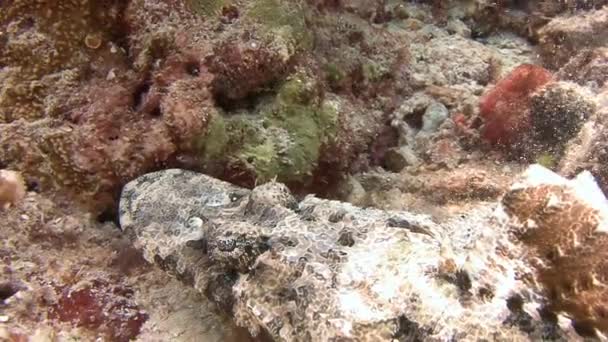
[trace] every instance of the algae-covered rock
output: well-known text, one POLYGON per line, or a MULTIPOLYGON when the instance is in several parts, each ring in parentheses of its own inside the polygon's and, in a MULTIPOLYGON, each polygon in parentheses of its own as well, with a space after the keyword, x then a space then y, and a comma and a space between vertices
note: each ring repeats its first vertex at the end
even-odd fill
POLYGON ((546 65, 552 68, 559 68, 563 66, 580 51, 587 48, 593 48, 603 46, 608 42, 608 7, 603 7, 602 9, 581 13, 571 16, 558 17, 553 19, 539 31, 540 48, 540 52, 546 65))
POLYGON ((385 167, 389 170, 395 172, 399 172, 405 168, 409 166, 420 166, 420 160, 412 150, 412 149, 407 146, 402 146, 397 148, 393 148, 388 150, 384 159, 385 167))
MULTIPOLYGON (((212 118, 207 133, 200 138, 199 142, 201 157, 206 169, 213 174, 221 174, 220 170, 232 170, 255 182, 265 182, 276 177, 280 181, 305 184, 311 181, 315 171, 324 157, 324 149, 332 149, 352 154, 344 141, 352 131, 352 123, 344 120, 346 116, 340 102, 320 96, 319 87, 316 80, 304 72, 297 72, 288 78, 280 87, 277 94, 267 103, 261 105, 253 115, 245 112, 230 116, 217 115, 212 118)), ((342 158, 348 159, 349 155, 343 155, 342 158)))
POLYGON ((557 82, 548 85, 532 97, 530 101, 531 122, 534 133, 534 138, 543 146, 543 150, 545 154, 549 153, 554 155, 560 157, 568 141, 576 136, 585 122, 591 118, 596 110, 596 105, 591 95, 591 93, 578 85, 566 82, 557 82))
MULTIPOLYGON (((119 188, 126 182, 146 172, 171 166, 186 167, 211 173, 247 186, 276 177, 304 188, 314 183, 325 185, 349 168, 356 154, 365 152, 382 119, 374 106, 328 92, 322 79, 323 50, 315 51, 315 31, 336 32, 337 26, 326 25, 307 2, 279 0, 243 1, 211 0, 102 2, 64 0, 51 3, 15 1, 1 3, 0 22, 0 166, 22 171, 26 178, 36 179, 45 191, 79 198, 79 202, 96 211, 111 207, 119 188), (313 19, 322 26, 309 25, 313 19)), ((365 74, 377 84, 387 73, 386 64, 368 63, 365 74)))
POLYGON ((569 62, 560 69, 557 75, 559 78, 575 82, 583 86, 588 86, 593 89, 599 89, 603 87, 608 80, 608 48, 601 47, 599 48, 594 48, 586 49, 578 53, 569 60, 569 62))
POLYGON ((305 50, 310 48, 311 42, 311 32, 305 23, 305 10, 302 4, 297 1, 292 4, 287 4, 282 0, 264 0, 260 1, 250 1, 242 10, 241 17, 242 24, 255 31, 245 36, 238 29, 233 29, 234 33, 216 46, 213 55, 209 56, 206 63, 210 71, 216 75, 212 85, 214 93, 225 101, 237 100, 260 93, 284 78, 292 68, 296 57, 305 50))

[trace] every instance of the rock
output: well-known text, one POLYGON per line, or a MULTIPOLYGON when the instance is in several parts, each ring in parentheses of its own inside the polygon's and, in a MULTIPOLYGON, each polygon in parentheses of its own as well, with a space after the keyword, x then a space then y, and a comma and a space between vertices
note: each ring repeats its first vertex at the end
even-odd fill
POLYGON ((426 94, 421 92, 417 92, 403 102, 393 115, 398 119, 405 120, 408 116, 418 114, 422 114, 430 104, 434 101, 433 98, 426 94))
POLYGON ((425 158, 435 165, 442 167, 453 168, 466 159, 467 154, 460 145, 458 141, 451 137, 446 138, 438 137, 434 139, 427 139, 425 140, 423 135, 418 135, 417 143, 423 151, 425 158))
POLYGON ((418 166, 421 162, 412 149, 407 146, 400 146, 402 147, 392 148, 388 150, 384 158, 385 167, 389 170, 393 172, 399 172, 405 168, 409 166, 418 166))
POLYGON ((409 18, 405 20, 404 19, 403 25, 406 29, 414 31, 419 30, 424 26, 424 23, 417 19, 413 18, 409 18))
POLYGON ((604 125, 598 125, 595 120, 591 120, 582 126, 577 136, 569 141, 565 147, 563 156, 559 161, 559 165, 558 167, 559 173, 568 176, 572 176, 583 169, 589 169, 591 162, 594 158, 594 153, 597 153, 596 146, 601 145, 601 131, 604 125))
POLYGON ((425 133, 432 133, 438 130, 442 123, 448 118, 449 114, 448 110, 441 102, 433 101, 426 109, 422 117, 423 123, 421 131, 425 133))
POLYGON ((472 31, 465 23, 458 19, 453 19, 449 21, 448 22, 446 28, 448 32, 459 35, 466 38, 470 38, 472 33, 472 31))
POLYGON ((334 14, 310 16, 317 10, 304 1, 268 0, 244 1, 238 9, 222 1, 194 1, 136 0, 129 2, 113 0, 100 4, 90 0, 39 4, 21 0, 2 3, 0 19, 0 151, 0 167, 20 170, 26 179, 35 179, 41 188, 59 197, 69 197, 93 212, 100 213, 115 206, 115 195, 125 182, 149 171, 170 167, 196 169, 247 187, 276 177, 294 188, 310 190, 330 184, 351 167, 351 160, 364 152, 378 132, 383 120, 376 101, 359 100, 364 92, 374 98, 392 98, 392 94, 404 92, 408 84, 401 57, 405 45, 396 43, 398 34, 384 35, 367 22, 355 19, 356 25, 338 25, 334 14), (324 82, 321 69, 326 60, 337 60, 335 77, 347 79, 357 96, 332 93, 324 82), (359 39, 382 38, 374 43, 382 49, 351 48, 350 34, 335 34, 343 28, 350 28, 359 39), (313 36, 318 44, 330 44, 335 50, 312 51, 313 36), (308 23, 312 19, 320 25, 308 23))
POLYGON ((364 206, 366 202, 367 197, 367 193, 362 185, 354 176, 349 176, 341 182, 337 192, 338 197, 342 200, 349 203, 359 206, 364 206))
POLYGON ((532 128, 534 132, 534 140, 541 144, 543 152, 551 151, 555 155, 560 156, 566 143, 571 139, 576 136, 582 126, 594 113, 596 109, 595 103, 591 95, 583 88, 575 84, 566 82, 556 82, 549 84, 532 96, 530 104, 531 122, 532 128))
POLYGON ((425 81, 426 86, 433 84, 442 86, 472 83, 486 84, 490 81, 489 62, 494 55, 491 49, 478 42, 456 35, 447 35, 441 30, 442 35, 432 36, 429 41, 412 44, 410 48, 411 58, 410 64, 413 74, 419 74, 425 81))
POLYGON ((607 195, 608 193, 608 148, 607 144, 608 140, 608 91, 604 91, 596 96, 597 111, 581 128, 576 137, 570 140, 566 145, 564 153, 559 163, 558 171, 562 174, 568 176, 573 176, 582 170, 589 170, 597 179, 600 186, 607 195))
POLYGON ((521 36, 517 35, 511 31, 506 32, 498 32, 488 37, 485 43, 490 47, 494 48, 495 57, 491 60, 491 83, 494 83, 508 75, 512 71, 519 66, 523 64, 534 64, 538 63, 538 58, 535 46, 528 40, 521 36))
POLYGON ((418 20, 422 22, 427 22, 431 20, 429 13, 422 8, 419 4, 413 3, 406 3, 402 4, 399 4, 396 10, 398 18, 412 18, 418 20))
POLYGON ((4 208, 5 209, 14 204, 22 200, 26 193, 26 187, 25 182, 23 178, 20 173, 14 171, 6 170, 0 170, 0 209, 4 208))
MULTIPOLYGON (((448 109, 440 102, 431 97, 436 96, 441 98, 440 92, 429 92, 427 88, 427 92, 418 92, 413 95, 402 103, 398 109, 392 115, 393 119, 392 123, 400 132, 400 143, 413 145, 416 133, 430 134, 436 132, 449 115, 448 109), (427 94, 432 93, 432 96, 427 94)), ((452 91, 452 88, 445 91, 448 92, 452 91)))
POLYGON ((575 15, 562 17, 557 17, 552 20, 539 31, 540 49, 541 56, 546 66, 550 68, 558 69, 567 63, 572 57, 577 55, 579 51, 586 49, 603 46, 608 43, 608 6, 601 9, 588 12, 583 12, 575 15))
POLYGON ((567 80, 575 82, 583 86, 589 86, 593 89, 598 89, 603 87, 608 80, 608 48, 602 47, 600 48, 583 50, 575 56, 566 64, 562 67, 556 75, 560 79, 567 80))
MULTIPOLYGON (((264 331, 277 341, 322 340, 340 339, 364 341, 393 340, 409 341, 412 335, 424 340, 475 339, 530 340, 575 338, 572 327, 558 325, 556 320, 540 318, 566 312, 578 324, 584 322, 584 331, 605 330, 602 319, 581 309, 590 308, 591 300, 574 292, 566 297, 577 306, 572 310, 559 299, 551 298, 551 283, 543 282, 544 288, 535 288, 535 275, 546 281, 549 277, 528 254, 538 246, 531 242, 514 238, 512 233, 532 228, 525 217, 528 190, 546 197, 546 192, 537 192, 538 185, 561 177, 553 174, 537 177, 537 172, 527 173, 528 183, 512 190, 505 197, 506 214, 494 205, 482 205, 438 224, 428 217, 407 212, 359 208, 348 204, 309 196, 298 203, 281 183, 265 183, 250 191, 194 172, 172 169, 145 175, 126 185, 121 195, 120 218, 122 229, 131 235, 148 260, 171 270, 234 316, 237 324, 246 327, 255 335, 264 331), (586 321, 590 316, 598 321, 586 321)), ((556 206, 543 217, 544 222, 562 222, 566 225, 542 225, 543 232, 558 244, 570 242, 567 232, 581 228, 567 225, 580 218, 567 207, 556 206)), ((577 196, 590 186, 580 187, 561 181, 550 188, 577 196)), ((590 263, 582 263, 576 275, 605 267, 605 257, 597 257, 590 263)), ((582 201, 578 208, 584 212, 605 214, 602 202, 582 201)), ((603 287, 593 285, 589 290, 594 298, 605 298, 603 287)), ((593 251, 604 253, 607 249, 594 244, 593 251)), ((553 203, 532 198, 534 205, 553 203)), ((569 247, 565 250, 571 257, 577 253, 569 247)), ((593 252, 582 247, 580 253, 593 252)))
POLYGON ((503 174, 495 174, 484 170, 469 168, 460 168, 444 171, 441 177, 441 173, 434 175, 430 172, 421 177, 424 182, 423 194, 435 200, 438 200, 439 204, 451 203, 462 203, 466 201, 492 201, 501 197, 508 189, 508 178, 503 174))
POLYGON ((282 80, 288 74, 294 58, 300 53, 310 47, 311 37, 311 32, 305 21, 304 7, 289 8, 287 4, 281 1, 264 1, 251 2, 241 10, 244 22, 258 24, 260 39, 254 39, 249 35, 244 35, 238 31, 234 32, 222 42, 217 44, 214 48, 214 54, 205 58, 209 71, 216 76, 211 84, 212 90, 220 102, 229 103, 260 93, 278 81, 282 80))

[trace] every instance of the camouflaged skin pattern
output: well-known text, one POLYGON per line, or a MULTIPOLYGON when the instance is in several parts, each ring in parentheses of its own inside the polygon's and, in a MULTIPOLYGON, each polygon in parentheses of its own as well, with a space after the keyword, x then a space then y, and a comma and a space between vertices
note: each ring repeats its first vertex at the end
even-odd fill
POLYGON ((537 281, 541 283, 550 302, 550 311, 567 313, 578 333, 589 338, 599 338, 599 334, 603 334, 603 339, 608 333, 608 274, 608 236, 606 229, 606 205, 604 196, 594 183, 590 174, 582 174, 565 184, 535 184, 512 190, 501 199, 505 210, 512 218, 514 235, 532 251, 528 257, 537 270, 537 281), (591 189, 595 188, 600 197, 591 197, 591 189), (588 189, 584 194, 577 193, 577 189, 588 189))
POLYGON ((520 248, 510 243, 505 229, 496 220, 493 207, 484 208, 440 225, 426 216, 361 208, 345 203, 320 199, 310 196, 298 203, 283 184, 270 182, 249 191, 194 172, 172 169, 144 175, 125 186, 120 203, 121 228, 133 236, 136 246, 142 249, 147 260, 154 262, 191 284, 232 315, 238 324, 247 327, 254 335, 264 331, 277 341, 391 341, 498 340, 563 339, 563 332, 549 322, 543 322, 526 308, 538 306, 540 299, 533 288, 521 278, 531 270, 522 261, 520 248), (523 302, 522 306, 507 305, 515 296, 523 302))

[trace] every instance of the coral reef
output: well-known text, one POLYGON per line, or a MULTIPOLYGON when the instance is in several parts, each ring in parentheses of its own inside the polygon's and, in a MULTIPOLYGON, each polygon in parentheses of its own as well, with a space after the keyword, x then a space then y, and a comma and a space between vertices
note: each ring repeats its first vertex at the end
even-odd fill
MULTIPOLYGON (((113 205, 119 188, 127 181, 143 173, 173 165, 202 170, 247 186, 276 177, 297 188, 325 187, 350 167, 357 154, 364 152, 378 131, 383 119, 373 104, 329 93, 319 71, 320 64, 310 53, 328 56, 333 52, 314 47, 315 33, 307 22, 313 18, 319 23, 319 31, 332 34, 339 28, 332 16, 313 17, 311 8, 304 2, 286 4, 283 0, 246 1, 235 13, 229 2, 134 1, 128 4, 108 3, 106 7, 85 3, 60 2, 55 5, 32 5, 30 26, 25 18, 30 6, 20 2, 7 4, 0 23, 8 30, 3 36, 0 78, 3 82, 0 109, 3 116, 0 159, 2 165, 20 171, 29 179, 35 179, 43 190, 75 198, 89 209, 102 211, 113 205), (32 36, 48 42, 52 65, 18 54, 35 51, 26 44, 39 44, 32 36), (59 22, 57 32, 48 32, 48 19, 59 22), (318 88, 298 90, 300 81, 318 88), (52 94, 45 92, 50 81, 54 86, 52 94), (31 66, 37 69, 30 74, 22 71, 31 66), (20 88, 24 99, 12 93, 20 88), (359 115, 364 109, 374 115, 359 115), (311 91, 310 95, 288 94, 311 91), (80 9, 77 15, 66 15, 80 9), (222 137, 232 146, 226 147, 222 137), (302 95, 311 99, 296 99, 302 95)), ((380 91, 395 95, 397 80, 386 80, 390 66, 399 64, 398 58, 377 63, 370 58, 382 54, 375 47, 362 62, 359 53, 365 49, 361 47, 341 61, 357 68, 352 72, 366 78, 367 85, 355 84, 358 93, 367 92, 370 98, 380 91)), ((361 29, 369 29, 370 23, 359 22, 361 29)), ((400 79, 399 87, 404 87, 405 81, 400 79)), ((36 58, 48 56, 40 52, 36 58)))
POLYGON ((535 162, 566 177, 589 171, 604 191, 608 191, 608 101, 606 57, 607 0, 514 1, 458 0, 447 1, 327 0, 58 0, 0 0, 0 217, 0 266, 8 276, 0 282, 0 340, 102 340, 250 341, 247 329, 263 340, 505 340, 603 338, 607 335, 603 219, 605 201, 587 172, 570 182, 536 165, 523 174, 523 183, 510 188, 514 176, 535 162), (319 198, 344 199, 354 205, 319 198), (193 287, 188 290, 170 275, 193 287), (213 302, 223 313, 214 315, 213 302))

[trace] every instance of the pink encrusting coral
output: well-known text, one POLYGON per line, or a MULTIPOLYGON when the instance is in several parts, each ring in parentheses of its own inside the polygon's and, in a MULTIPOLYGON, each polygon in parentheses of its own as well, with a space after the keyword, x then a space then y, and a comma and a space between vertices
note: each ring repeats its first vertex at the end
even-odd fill
POLYGON ((524 64, 519 66, 499 82, 481 98, 479 106, 480 114, 485 123, 481 133, 483 139, 493 144, 507 145, 516 143, 530 127, 530 100, 532 94, 550 81, 553 77, 549 71, 539 66, 528 64, 524 64))

